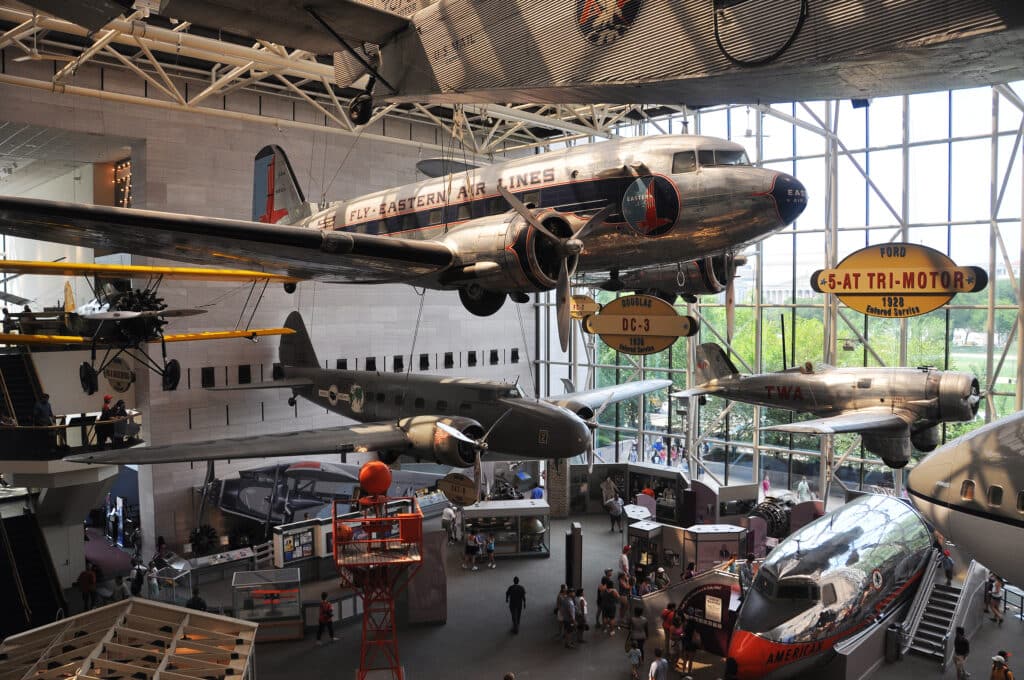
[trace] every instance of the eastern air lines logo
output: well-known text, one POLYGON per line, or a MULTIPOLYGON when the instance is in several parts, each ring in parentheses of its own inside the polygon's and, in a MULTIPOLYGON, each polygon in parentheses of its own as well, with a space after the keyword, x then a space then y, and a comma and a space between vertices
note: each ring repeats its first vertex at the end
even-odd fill
POLYGON ((576 0, 578 24, 582 35, 589 41, 597 45, 607 45, 612 43, 624 34, 629 27, 633 24, 638 14, 642 0, 576 0))
POLYGON ((622 200, 622 212, 628 224, 641 236, 652 237, 659 236, 669 231, 674 225, 679 213, 679 196, 675 186, 669 179, 659 176, 649 176, 636 179, 627 189, 622 200))

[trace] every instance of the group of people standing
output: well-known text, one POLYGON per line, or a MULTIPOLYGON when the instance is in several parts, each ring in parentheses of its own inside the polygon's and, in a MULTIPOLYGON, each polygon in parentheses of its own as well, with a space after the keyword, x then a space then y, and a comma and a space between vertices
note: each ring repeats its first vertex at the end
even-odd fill
POLYGON ((493 533, 485 535, 481 532, 477 533, 466 531, 464 537, 464 555, 462 565, 463 569, 478 571, 477 560, 482 557, 486 557, 486 567, 496 569, 495 556, 495 537, 493 533))

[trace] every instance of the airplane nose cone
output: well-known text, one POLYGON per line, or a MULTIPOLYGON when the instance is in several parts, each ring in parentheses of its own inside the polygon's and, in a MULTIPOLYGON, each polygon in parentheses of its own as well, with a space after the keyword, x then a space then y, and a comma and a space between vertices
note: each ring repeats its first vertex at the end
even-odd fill
POLYGON ((778 173, 774 179, 770 194, 775 203, 781 223, 788 226, 803 212, 807 204, 807 197, 805 187, 796 178, 784 173, 778 173))

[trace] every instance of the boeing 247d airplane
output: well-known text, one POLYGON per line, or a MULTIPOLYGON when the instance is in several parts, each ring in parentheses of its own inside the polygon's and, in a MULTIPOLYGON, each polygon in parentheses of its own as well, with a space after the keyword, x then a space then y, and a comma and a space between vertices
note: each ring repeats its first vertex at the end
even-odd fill
POLYGON ((933 451, 939 443, 938 423, 971 420, 977 413, 980 400, 979 382, 972 374, 928 368, 838 367, 809 364, 773 373, 741 375, 719 345, 708 343, 697 346, 696 387, 671 395, 677 398, 711 394, 735 401, 814 414, 817 418, 761 429, 814 434, 860 433, 865 447, 892 468, 902 468, 910 461, 911 445, 924 452, 933 451))
POLYGON ((645 380, 564 395, 546 400, 528 399, 517 385, 493 381, 425 375, 321 369, 299 312, 290 313, 284 327, 294 332, 281 338, 280 352, 281 366, 273 381, 220 389, 291 389, 290 404, 294 405, 296 396, 361 423, 317 430, 254 436, 185 444, 95 452, 67 457, 68 461, 84 463, 137 464, 348 453, 376 451, 383 462, 393 463, 402 455, 460 468, 474 466, 485 451, 488 458, 512 460, 566 458, 586 454, 593 463, 592 426, 607 405, 670 386, 670 380, 645 380))
POLYGON ((701 136, 658 136, 582 146, 450 174, 313 209, 303 195, 282 149, 267 145, 255 158, 252 221, 244 221, 0 196, 0 233, 194 263, 252 267, 299 278, 341 283, 400 282, 438 290, 458 290, 463 305, 474 315, 493 315, 508 298, 527 303, 528 293, 557 289, 558 330, 564 349, 569 337, 570 277, 576 272, 609 272, 613 280, 622 272, 671 263, 678 267, 679 294, 717 293, 734 272, 733 252, 795 221, 808 203, 803 184, 785 173, 751 166, 742 145, 701 136))

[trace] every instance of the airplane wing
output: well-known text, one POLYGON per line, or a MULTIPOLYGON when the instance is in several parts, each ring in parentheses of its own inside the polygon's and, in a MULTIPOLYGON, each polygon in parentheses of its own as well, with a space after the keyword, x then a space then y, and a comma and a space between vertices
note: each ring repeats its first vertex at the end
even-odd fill
POLYGON ((167 280, 200 280, 207 281, 297 283, 300 279, 293 277, 264 272, 235 269, 210 269, 206 268, 126 265, 8 260, 0 260, 0 271, 17 274, 52 275, 69 277, 80 275, 95 276, 101 278, 139 278, 143 277, 160 278, 167 280))
MULTIPOLYGON (((275 328, 248 329, 227 331, 208 331, 163 335, 164 342, 186 342, 238 338, 255 339, 263 336, 278 335, 289 335, 296 332, 290 328, 275 328)), ((149 342, 161 342, 158 338, 149 342)))
POLYGON ((315 279, 334 282, 403 282, 440 271, 452 264, 455 255, 446 245, 437 242, 348 232, 122 208, 117 208, 5 196, 0 196, 0 234, 131 253, 198 264, 257 268, 301 279, 315 279))
POLYGON ((0 300, 13 305, 23 306, 33 301, 7 292, 0 291, 0 300))
MULTIPOLYGON (((265 328, 227 331, 210 331, 164 335, 164 342, 184 342, 238 338, 254 339, 263 336, 293 334, 294 330, 287 328, 265 328)), ((90 345, 94 342, 92 337, 64 335, 44 335, 0 333, 0 344, 15 345, 90 345)), ((99 340, 97 344, 104 347, 116 344, 105 340, 99 340)), ((148 341, 152 343, 161 342, 158 338, 148 341)))
POLYGON ((863 409, 852 411, 829 417, 808 420, 762 428, 768 430, 815 434, 861 433, 882 430, 908 429, 913 419, 913 414, 887 409, 863 409))
POLYGON ((620 385, 584 391, 568 393, 547 399, 551 403, 565 407, 584 405, 596 410, 604 405, 634 398, 640 395, 666 388, 671 386, 672 382, 666 379, 653 379, 648 380, 628 382, 620 385))
POLYGON ((56 345, 91 344, 93 339, 80 336, 46 335, 16 334, 4 333, 0 333, 0 344, 13 345, 56 345))
POLYGON ((263 389, 280 389, 310 386, 314 385, 314 381, 309 378, 294 378, 292 379, 285 379, 266 381, 254 383, 211 387, 205 389, 212 392, 221 391, 256 390, 263 389))
POLYGON ((358 424, 314 430, 271 434, 153 447, 137 447, 126 449, 83 453, 64 458, 70 462, 100 464, 152 464, 216 460, 229 460, 347 453, 402 448, 408 444, 406 432, 393 422, 358 424))
POLYGON ((721 391, 725 388, 721 386, 699 386, 685 390, 671 393, 670 396, 674 398, 686 398, 708 394, 713 394, 721 391))

